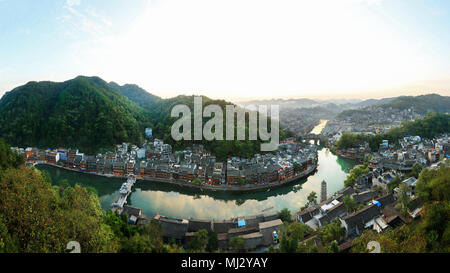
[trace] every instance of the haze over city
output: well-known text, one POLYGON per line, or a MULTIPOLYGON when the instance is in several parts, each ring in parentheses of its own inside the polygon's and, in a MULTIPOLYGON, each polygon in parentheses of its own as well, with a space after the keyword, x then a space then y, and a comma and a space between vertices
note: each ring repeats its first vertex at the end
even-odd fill
POLYGON ((22 1, 0 0, 0 95, 29 81, 64 81, 79 75, 98 76, 108 81, 137 84, 151 93, 165 98, 185 94, 201 94, 214 98, 234 100, 280 98, 375 98, 434 93, 450 96, 450 50, 449 19, 450 5, 448 1, 357 0, 283 1, 250 0, 246 1, 180 1, 87 1, 83 0, 51 1, 22 1))

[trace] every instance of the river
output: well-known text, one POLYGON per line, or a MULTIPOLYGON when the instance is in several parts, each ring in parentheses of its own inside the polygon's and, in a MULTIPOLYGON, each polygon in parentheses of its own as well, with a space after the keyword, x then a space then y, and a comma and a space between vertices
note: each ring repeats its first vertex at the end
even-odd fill
POLYGON ((320 134, 325 127, 328 122, 328 120, 320 120, 320 123, 312 129, 310 133, 313 134, 320 134))
MULTIPOLYGON (((227 192, 202 192, 197 189, 192 189, 179 186, 146 181, 138 181, 135 185, 131 194, 128 199, 128 203, 134 206, 142 208, 143 214, 153 217, 157 213, 170 217, 185 218, 216 219, 227 219, 240 216, 259 214, 263 211, 270 212, 278 211, 286 207, 295 212, 306 203, 307 197, 311 191, 315 191, 319 199, 322 179, 326 181, 328 196, 344 187, 343 182, 351 168, 355 165, 354 161, 338 157, 325 148, 321 148, 318 152, 318 168, 312 175, 297 182, 274 189, 258 192, 239 193, 227 192)), ((118 197, 120 185, 126 180, 119 178, 109 178, 74 172, 45 165, 39 165, 37 169, 49 171, 54 183, 66 179, 72 186, 78 183, 83 186, 95 188, 98 193, 102 207, 107 210, 118 197)))

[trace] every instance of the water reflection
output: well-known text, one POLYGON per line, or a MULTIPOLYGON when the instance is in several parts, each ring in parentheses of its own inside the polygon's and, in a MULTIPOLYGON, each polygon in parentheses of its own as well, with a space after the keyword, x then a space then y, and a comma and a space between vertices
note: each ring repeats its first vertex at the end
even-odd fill
POLYGON ((325 127, 328 122, 328 120, 320 120, 320 123, 316 126, 309 132, 312 134, 320 134, 325 127))
MULTIPOLYGON (((212 219, 226 219, 239 216, 257 214, 264 212, 278 211, 285 207, 295 212, 306 203, 307 196, 312 190, 320 195, 320 185, 323 180, 327 181, 327 186, 329 195, 343 188, 343 183, 349 170, 356 164, 352 161, 335 156, 327 149, 323 148, 318 151, 319 164, 315 173, 307 178, 282 187, 256 192, 246 193, 197 191, 199 190, 173 185, 143 181, 139 181, 135 186, 128 200, 129 203, 143 209, 143 213, 149 216, 153 216, 157 213, 173 217, 212 219)), ((103 208, 108 209, 110 205, 119 195, 118 190, 124 179, 101 177, 73 172, 48 166, 38 166, 39 169, 48 171, 55 182, 66 178, 72 186, 76 184, 93 187, 98 191, 100 200, 103 208)))

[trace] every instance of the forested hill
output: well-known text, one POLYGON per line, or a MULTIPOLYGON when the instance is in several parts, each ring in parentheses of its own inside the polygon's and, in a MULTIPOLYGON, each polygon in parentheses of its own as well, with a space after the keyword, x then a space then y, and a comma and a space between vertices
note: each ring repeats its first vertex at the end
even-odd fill
MULTIPOLYGON (((56 148, 60 147, 77 148, 88 153, 94 153, 99 151, 103 148, 111 148, 115 144, 126 142, 140 144, 143 140, 145 127, 153 128, 154 135, 172 145, 177 149, 192 145, 193 141, 183 141, 175 142, 171 137, 171 127, 176 119, 170 116, 171 110, 176 104, 184 104, 193 109, 193 96, 178 96, 167 100, 153 95, 136 85, 128 84, 121 86, 113 82, 108 83, 97 77, 88 77, 80 76, 74 79, 59 83, 51 82, 30 82, 7 93, 0 99, 0 138, 4 138, 7 143, 16 146, 36 146, 42 148, 56 148)), ((235 155, 247 157, 259 152, 261 141, 205 141, 198 141, 215 153, 217 157, 223 159, 229 156, 235 155)), ((232 104, 222 100, 213 100, 203 96, 203 105, 216 104, 225 109, 225 105, 232 104)), ((280 129, 281 139, 290 133, 286 130, 280 129)), ((209 119, 203 118, 204 123, 209 119)))
POLYGON ((153 125, 147 112, 124 96, 120 92, 98 77, 86 77, 80 76, 74 79, 59 83, 51 82, 31 82, 7 92, 0 101, 0 136, 12 145, 47 147, 68 147, 79 148, 86 152, 93 152, 101 148, 110 147, 115 144, 125 141, 134 143, 138 143, 143 140, 143 131, 145 127, 153 125))
POLYGON ((110 82, 109 85, 117 90, 123 95, 140 106, 149 110, 153 110, 153 108, 163 101, 163 99, 148 92, 137 85, 133 84, 126 84, 122 86, 114 82, 110 82))
MULTIPOLYGON (((194 96, 181 95, 176 97, 166 99, 162 99, 147 92, 143 89, 135 85, 125 85, 121 86, 111 82, 110 85, 118 90, 126 97, 145 109, 149 115, 154 124, 153 131, 154 135, 162 139, 167 143, 171 144, 176 149, 180 149, 193 144, 194 142, 203 144, 208 150, 213 151, 216 156, 220 159, 224 159, 228 156, 237 155, 237 156, 248 157, 260 151, 261 140, 253 141, 248 140, 242 141, 181 141, 175 142, 171 136, 171 127, 177 118, 171 118, 171 110, 175 105, 182 104, 187 105, 193 114, 194 96)), ((233 104, 224 100, 215 100, 202 96, 203 107, 212 104, 218 105, 223 109, 224 117, 224 125, 223 129, 225 133, 225 106, 233 104)), ((294 136, 294 134, 280 126, 280 139, 290 136, 294 136)), ((246 130, 248 133, 248 119, 246 122, 246 130)), ((204 117, 203 124, 209 119, 204 117)))
POLYGON ((436 94, 427 94, 429 95, 411 96, 402 96, 395 99, 385 104, 380 105, 383 107, 391 107, 401 109, 407 109, 412 107, 420 113, 424 114, 428 112, 446 113, 450 112, 450 96, 443 96, 436 94))

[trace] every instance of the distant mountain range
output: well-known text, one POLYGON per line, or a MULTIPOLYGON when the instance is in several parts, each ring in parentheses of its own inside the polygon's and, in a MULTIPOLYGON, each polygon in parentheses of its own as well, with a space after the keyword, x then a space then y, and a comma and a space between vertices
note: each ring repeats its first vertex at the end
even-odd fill
POLYGON ((394 100, 399 97, 394 97, 390 98, 374 99, 369 99, 361 101, 362 102, 355 103, 356 106, 361 107, 365 107, 375 105, 385 104, 390 102, 394 100))
POLYGON ((403 96, 392 98, 378 100, 374 101, 370 101, 369 103, 358 104, 360 107, 357 109, 345 110, 341 112, 338 116, 338 118, 343 118, 349 115, 353 114, 370 116, 370 114, 374 107, 378 107, 384 109, 392 108, 398 110, 412 109, 419 114, 424 115, 429 112, 442 113, 450 113, 450 96, 443 96, 436 94, 427 94, 429 95, 409 96, 403 96))
POLYGON ((448 112, 450 105, 450 97, 436 94, 427 94, 429 95, 411 96, 403 96, 378 99, 357 100, 349 99, 339 99, 317 100, 304 98, 296 99, 280 99, 258 100, 245 101, 237 103, 237 104, 242 106, 251 104, 260 105, 268 105, 273 104, 278 105, 282 108, 286 109, 293 108, 311 108, 319 106, 324 107, 338 107, 341 111, 349 109, 363 109, 371 106, 384 105, 387 107, 391 107, 405 109, 403 108, 413 107, 418 111, 422 113, 430 112, 448 112))
MULTIPOLYGON (((305 98, 299 98, 297 99, 278 99, 256 100, 252 100, 246 101, 236 102, 236 104, 241 105, 248 105, 252 104, 257 105, 279 105, 285 108, 308 108, 327 105, 329 104, 340 105, 355 105, 366 102, 359 99, 337 99, 317 100, 305 98)), ((373 104, 377 100, 366 100, 369 101, 374 101, 373 104)))

